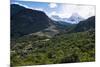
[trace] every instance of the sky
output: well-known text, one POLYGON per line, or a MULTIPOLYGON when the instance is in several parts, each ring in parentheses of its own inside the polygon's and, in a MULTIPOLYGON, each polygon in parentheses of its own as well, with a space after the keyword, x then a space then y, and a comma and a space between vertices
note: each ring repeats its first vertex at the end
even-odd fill
POLYGON ((96 15, 95 14, 95 6, 91 5, 87 5, 73 4, 59 3, 53 3, 49 2, 51 3, 43 2, 35 2, 31 0, 32 1, 26 0, 11 0, 11 4, 18 4, 23 6, 27 8, 38 10, 43 11, 50 17, 52 17, 52 15, 56 15, 62 18, 69 18, 72 14, 76 13, 80 15, 82 17, 86 19, 89 17, 96 15))

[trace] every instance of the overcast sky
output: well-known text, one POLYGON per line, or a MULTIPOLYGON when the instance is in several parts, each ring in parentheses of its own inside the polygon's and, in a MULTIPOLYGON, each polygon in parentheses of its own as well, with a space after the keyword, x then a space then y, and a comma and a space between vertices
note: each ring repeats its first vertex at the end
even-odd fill
POLYGON ((35 2, 31 0, 32 1, 26 0, 11 0, 11 3, 14 3, 19 4, 27 8, 36 9, 34 10, 39 10, 43 11, 50 17, 53 15, 57 15, 62 18, 69 18, 72 14, 76 13, 83 17, 83 18, 87 18, 95 15, 95 6, 87 5, 83 5, 69 4, 53 3, 49 3, 39 2, 35 2))

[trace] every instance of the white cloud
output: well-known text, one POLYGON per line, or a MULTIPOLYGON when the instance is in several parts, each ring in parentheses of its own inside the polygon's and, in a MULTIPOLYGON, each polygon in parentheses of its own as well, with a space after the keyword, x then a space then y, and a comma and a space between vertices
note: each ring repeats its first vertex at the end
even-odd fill
POLYGON ((50 16, 55 15, 57 15, 56 12, 57 11, 52 11, 50 14, 50 16))
POLYGON ((62 4, 59 11, 55 10, 57 11, 53 11, 50 13, 49 14, 50 18, 52 15, 57 15, 62 18, 69 18, 73 13, 77 13, 81 16, 86 19, 87 18, 95 15, 95 6, 89 5, 74 5, 66 4, 62 4))
MULTIPOLYGON (((50 8, 51 12, 48 13, 49 9, 46 11, 44 7, 44 9, 42 8, 36 8, 28 7, 27 5, 19 4, 21 5, 27 8, 36 9, 36 10, 45 11, 49 16, 53 15, 57 15, 63 18, 67 18, 71 16, 73 13, 77 13, 84 18, 87 18, 91 16, 95 15, 95 6, 89 5, 78 5, 72 4, 74 5, 70 4, 62 4, 61 3, 60 8, 58 4, 54 3, 49 3, 48 5, 51 9, 50 8), (57 9, 59 8, 61 10, 57 10, 56 9, 57 6, 57 9), (51 10, 53 7, 55 10, 51 10)), ((22 0, 24 1, 26 0, 22 0)), ((16 3, 18 4, 20 3, 16 3)))
POLYGON ((50 8, 54 8, 58 6, 57 5, 56 3, 50 3, 49 6, 50 8))
POLYGON ((59 16, 66 17, 70 17, 73 13, 77 13, 81 16, 85 18, 87 18, 91 16, 95 15, 95 6, 91 6, 81 5, 68 5, 64 4, 64 6, 63 4, 60 12, 58 13, 62 14, 59 16))
POLYGON ((51 16, 56 15, 62 18, 65 18, 66 17, 65 14, 61 13, 57 13, 56 11, 51 11, 53 12, 49 13, 49 17, 53 17, 51 16))

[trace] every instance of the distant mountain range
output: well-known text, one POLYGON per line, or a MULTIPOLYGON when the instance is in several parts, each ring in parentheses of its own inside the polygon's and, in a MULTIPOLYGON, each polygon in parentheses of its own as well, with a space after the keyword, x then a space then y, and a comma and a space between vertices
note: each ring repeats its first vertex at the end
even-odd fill
POLYGON ((52 15, 51 19, 55 20, 56 21, 62 21, 66 23, 76 24, 85 19, 83 18, 79 15, 80 14, 74 13, 75 14, 71 14, 73 15, 68 18, 62 18, 56 15, 52 15))
POLYGON ((53 20, 46 15, 43 11, 34 10, 26 8, 17 4, 11 4, 11 37, 14 38, 20 37, 22 36, 31 34, 31 35, 35 34, 36 35, 40 35, 53 36, 60 33, 69 31, 71 32, 75 31, 73 32, 79 32, 88 30, 95 27, 95 16, 89 18, 85 20, 83 20, 83 18, 77 14, 73 14, 70 18, 61 18, 58 16, 53 16, 51 17, 57 20, 53 20))

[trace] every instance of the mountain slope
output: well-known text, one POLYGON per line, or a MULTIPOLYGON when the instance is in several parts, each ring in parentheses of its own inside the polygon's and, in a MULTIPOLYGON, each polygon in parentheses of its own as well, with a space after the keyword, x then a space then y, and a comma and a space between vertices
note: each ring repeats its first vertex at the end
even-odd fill
POLYGON ((30 9, 25 8, 19 5, 13 4, 11 6, 11 36, 14 37, 18 37, 32 33, 42 30, 49 27, 52 22, 51 19, 48 18, 48 17, 44 12, 30 9))
POLYGON ((80 21, 77 25, 73 31, 76 32, 78 32, 87 31, 91 29, 95 29, 95 16, 93 16, 83 21, 80 21))
POLYGON ((15 15, 22 10, 24 10, 26 8, 16 4, 11 4, 11 9, 10 7, 11 11, 11 16, 15 15), (12 10, 13 10, 13 11, 12 12, 12 10))

